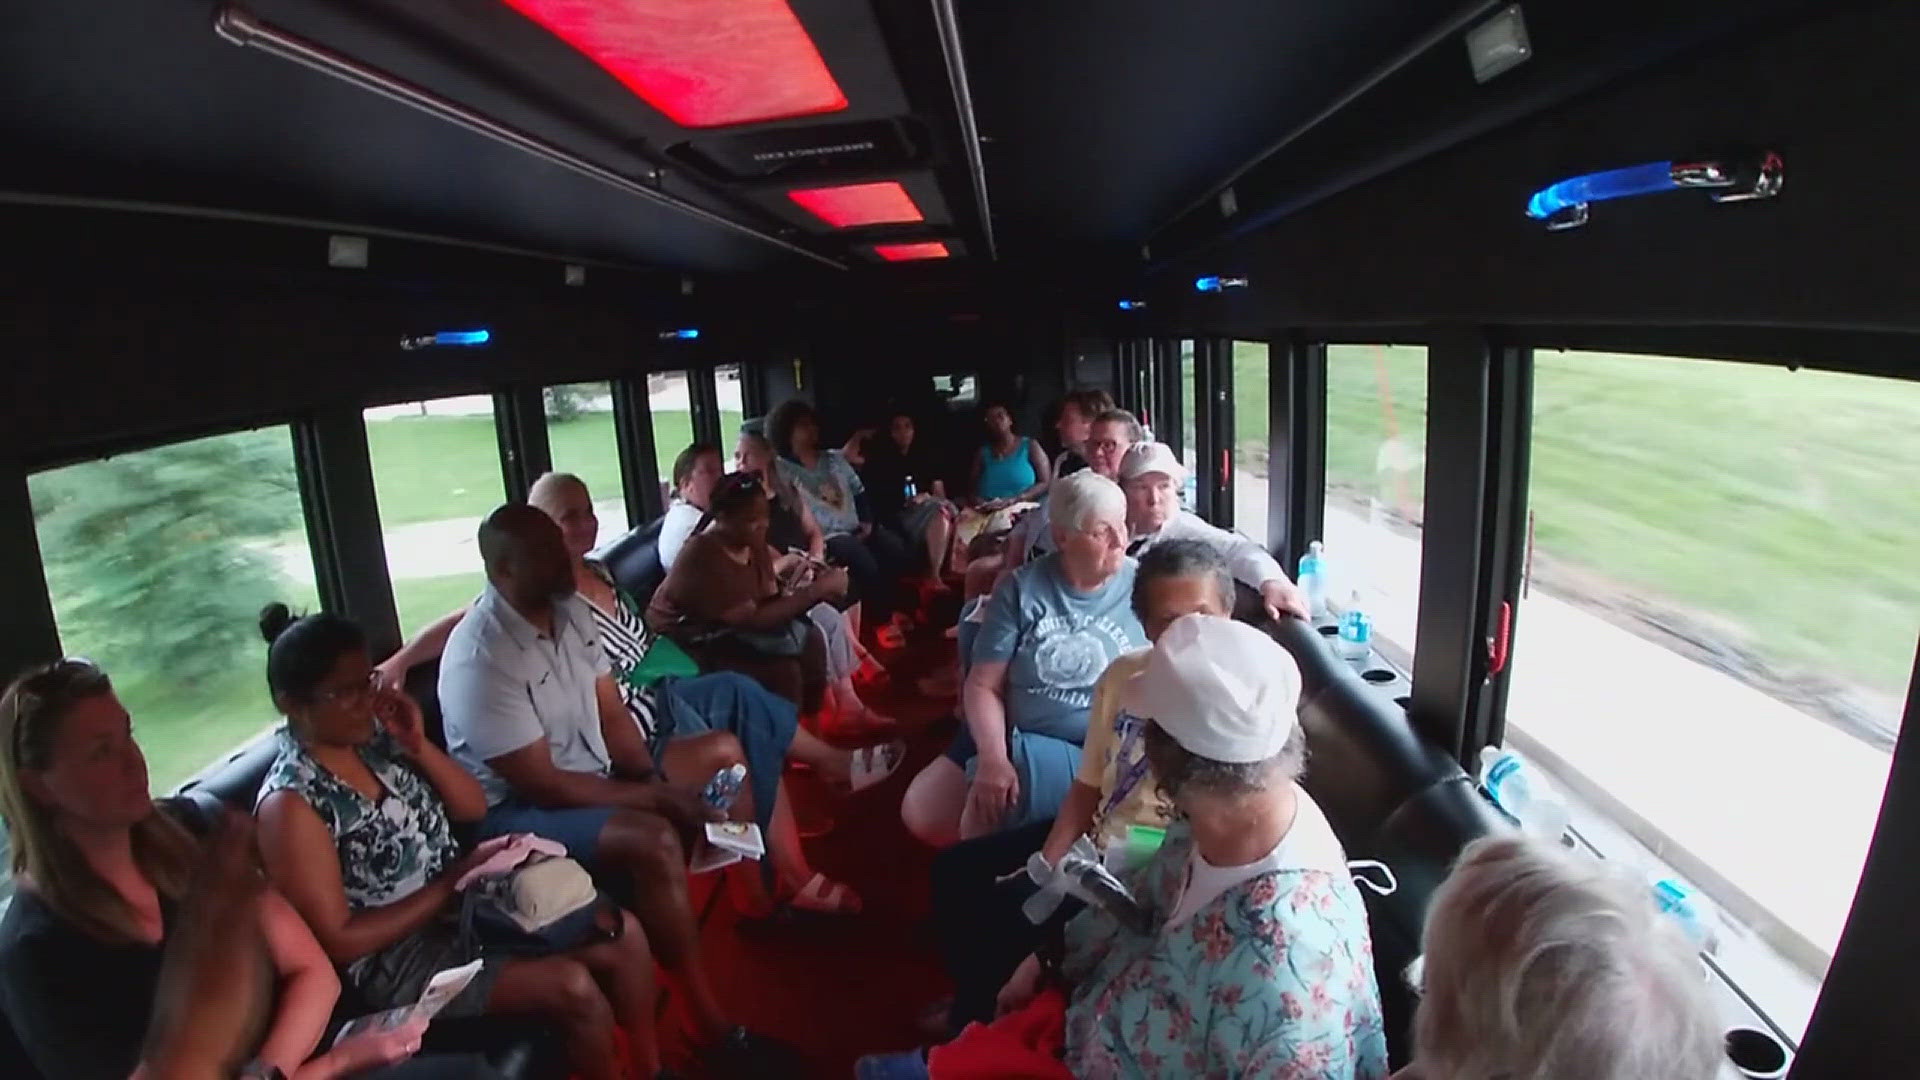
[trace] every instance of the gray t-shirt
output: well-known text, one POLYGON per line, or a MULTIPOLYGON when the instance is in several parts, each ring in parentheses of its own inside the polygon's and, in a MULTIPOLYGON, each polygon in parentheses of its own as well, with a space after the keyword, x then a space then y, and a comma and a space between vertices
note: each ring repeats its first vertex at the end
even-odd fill
POLYGON ((612 671, 586 600, 570 596, 554 605, 552 637, 541 633, 490 585, 451 633, 442 656, 438 689, 449 753, 480 780, 490 807, 509 799, 512 787, 485 763, 544 739, 556 769, 607 775, 612 765, 600 724, 595 684, 598 676, 612 671))
POLYGON ((1130 603, 1137 563, 1128 557, 1110 580, 1093 592, 1076 592, 1067 585, 1057 553, 1021 566, 994 593, 970 657, 975 664, 1000 661, 1009 662, 1005 698, 1008 720, 1012 727, 1077 743, 1083 742, 1095 683, 1114 657, 1149 644, 1130 603))

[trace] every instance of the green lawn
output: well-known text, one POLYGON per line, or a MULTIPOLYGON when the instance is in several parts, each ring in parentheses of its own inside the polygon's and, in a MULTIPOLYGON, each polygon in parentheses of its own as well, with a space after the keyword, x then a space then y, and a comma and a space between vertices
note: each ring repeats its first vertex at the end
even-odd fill
MULTIPOLYGON (((504 490, 494 420, 485 416, 426 416, 372 421, 366 424, 382 523, 386 527, 452 518, 483 516, 503 500, 504 490)), ((590 411, 570 421, 548 425, 553 467, 582 476, 597 499, 618 498, 622 490, 612 414, 590 411)), ((686 410, 653 413, 654 442, 660 479, 667 479, 675 456, 691 442, 691 418, 686 410)), ((731 461, 732 437, 742 420, 738 412, 722 412, 721 423, 727 459, 731 461)))

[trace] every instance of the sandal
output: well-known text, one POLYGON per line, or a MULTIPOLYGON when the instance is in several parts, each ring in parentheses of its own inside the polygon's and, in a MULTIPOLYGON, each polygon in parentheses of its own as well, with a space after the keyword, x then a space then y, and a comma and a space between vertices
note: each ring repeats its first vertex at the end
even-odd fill
POLYGON ((845 883, 833 882, 817 871, 798 892, 787 901, 787 907, 795 911, 826 915, 858 915, 863 909, 862 901, 845 883))
POLYGON ((852 751, 849 785, 852 791, 856 793, 869 789, 885 781, 897 770, 904 758, 906 746, 902 739, 874 746, 864 747, 852 751))

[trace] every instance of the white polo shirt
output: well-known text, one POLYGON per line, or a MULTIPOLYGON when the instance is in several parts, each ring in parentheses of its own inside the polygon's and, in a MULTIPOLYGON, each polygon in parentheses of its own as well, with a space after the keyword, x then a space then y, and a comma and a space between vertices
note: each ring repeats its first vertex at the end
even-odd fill
POLYGON ((612 766, 600 724, 595 684, 598 677, 611 671, 586 601, 573 596, 554 604, 552 637, 540 632, 490 585, 451 633, 441 659, 438 689, 449 753, 479 779, 491 807, 511 796, 511 786, 485 763, 544 738, 556 768, 568 771, 609 775, 612 766))
POLYGON ((1191 512, 1183 509, 1177 512, 1155 533, 1134 535, 1128 544, 1127 553, 1137 557, 1159 542, 1169 540, 1195 540, 1206 544, 1221 555, 1235 580, 1257 589, 1266 581, 1290 581, 1276 559, 1259 545, 1239 534, 1218 528, 1191 512))

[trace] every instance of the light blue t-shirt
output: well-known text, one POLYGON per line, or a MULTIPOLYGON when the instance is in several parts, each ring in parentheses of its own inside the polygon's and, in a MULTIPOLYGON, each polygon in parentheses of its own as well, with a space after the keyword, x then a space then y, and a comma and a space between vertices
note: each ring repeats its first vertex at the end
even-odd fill
POLYGON ((782 457, 776 462, 779 475, 799 489, 824 536, 832 537, 856 532, 861 522, 855 499, 864 492, 863 482, 855 469, 839 450, 825 450, 820 452, 816 465, 810 468, 790 458, 782 457))
POLYGON ((971 654, 972 663, 1009 662, 1005 701, 1010 726, 1079 744, 1084 740, 1094 684, 1114 657, 1149 644, 1130 603, 1137 562, 1128 556, 1110 580, 1094 592, 1082 593, 1068 587, 1057 553, 1023 565, 995 591, 971 654))

